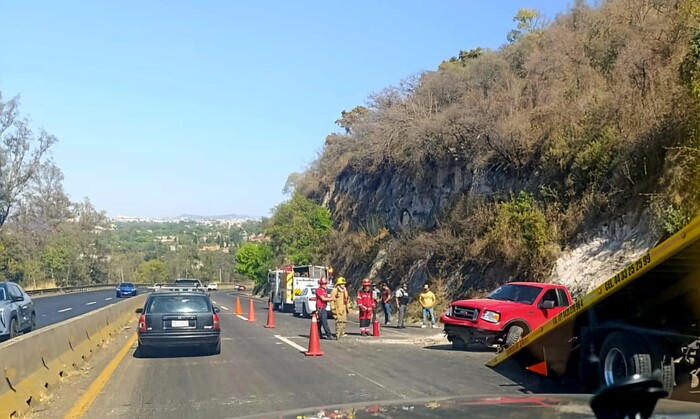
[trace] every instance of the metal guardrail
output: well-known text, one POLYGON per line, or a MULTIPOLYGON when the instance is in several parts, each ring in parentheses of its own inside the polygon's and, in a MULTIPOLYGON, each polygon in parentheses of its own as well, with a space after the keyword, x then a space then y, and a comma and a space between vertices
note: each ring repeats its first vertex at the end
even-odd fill
MULTIPOLYGON (((28 295, 33 296, 46 294, 63 293, 67 293, 80 292, 103 289, 111 289, 115 288, 119 284, 94 284, 90 285, 81 285, 61 287, 40 289, 34 290, 24 290, 28 295)), ((144 287, 148 285, 144 284, 135 283, 136 287, 144 287)))
MULTIPOLYGON (((37 296, 46 294, 67 293, 80 292, 104 289, 114 289, 119 283, 114 283, 112 284, 103 284, 81 285, 61 287, 32 290, 25 290, 26 293, 31 296, 37 296)), ((237 283, 218 283, 219 288, 227 289, 230 288, 237 288, 239 284, 237 283)), ((152 290, 153 284, 133 283, 139 288, 148 288, 152 290)), ((207 284, 202 287, 207 289, 207 284)))

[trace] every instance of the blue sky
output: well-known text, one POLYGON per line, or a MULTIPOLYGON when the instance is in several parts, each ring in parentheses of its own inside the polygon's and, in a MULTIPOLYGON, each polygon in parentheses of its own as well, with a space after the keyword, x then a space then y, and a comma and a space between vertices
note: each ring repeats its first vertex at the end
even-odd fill
POLYGON ((184 213, 208 215, 233 213, 268 216, 270 208, 285 199, 281 192, 289 173, 301 170, 315 158, 341 111, 363 103, 368 95, 417 72, 435 69, 442 60, 477 46, 495 48, 503 44, 518 8, 537 8, 550 17, 569 8, 574 0, 482 1, 473 0, 335 1, 110 1, 8 1, 0 1, 0 39, 4 39, 0 60, 0 89, 5 99, 20 94, 22 114, 60 139, 52 155, 65 174, 65 189, 74 201, 86 196, 110 215, 175 216, 184 213))

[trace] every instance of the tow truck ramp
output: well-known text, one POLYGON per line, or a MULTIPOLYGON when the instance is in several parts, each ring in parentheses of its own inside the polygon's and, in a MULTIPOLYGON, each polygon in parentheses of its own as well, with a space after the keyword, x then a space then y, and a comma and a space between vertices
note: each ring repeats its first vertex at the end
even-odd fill
POLYGON ((700 217, 696 217, 684 228, 630 264, 589 293, 576 300, 565 310, 509 347, 499 353, 485 365, 494 367, 513 357, 528 370, 547 376, 573 375, 590 387, 608 385, 634 373, 656 375, 670 392, 685 386, 688 394, 696 394, 700 402, 700 352, 700 235, 700 217))

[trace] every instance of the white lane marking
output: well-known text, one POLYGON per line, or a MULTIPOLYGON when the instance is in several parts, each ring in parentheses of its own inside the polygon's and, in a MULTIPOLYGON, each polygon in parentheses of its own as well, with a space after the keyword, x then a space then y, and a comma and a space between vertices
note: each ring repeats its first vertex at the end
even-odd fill
POLYGON ((306 352, 307 349, 303 347, 280 335, 274 335, 274 337, 291 346, 296 349, 297 349, 302 352, 306 352))
POLYGON ((225 310, 229 310, 230 309, 222 305, 221 308, 225 310))
POLYGON ((249 320, 245 317, 241 315, 237 315, 237 317, 245 321, 249 320))
POLYGON ((212 303, 217 304, 218 304, 216 301, 212 300, 212 303))
POLYGON ((58 310, 58 313, 61 313, 66 312, 72 310, 72 308, 66 308, 64 309, 58 310))
POLYGON ((401 394, 394 391, 388 388, 382 384, 362 374, 352 370, 342 365, 337 365, 341 368, 347 371, 349 376, 356 376, 361 378, 365 380, 397 395, 401 398, 401 394))
POLYGON ((87 306, 91 305, 96 304, 96 301, 94 301, 92 302, 86 303, 86 307, 87 306))
POLYGON ((106 301, 112 300, 112 297, 107 297, 109 298, 105 298, 105 302, 106 301))

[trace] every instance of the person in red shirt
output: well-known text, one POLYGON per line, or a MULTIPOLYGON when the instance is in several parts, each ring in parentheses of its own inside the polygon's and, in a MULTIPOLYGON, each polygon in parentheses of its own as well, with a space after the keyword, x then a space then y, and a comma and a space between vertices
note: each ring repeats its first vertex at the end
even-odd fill
POLYGON ((334 339, 328 323, 328 312, 326 308, 331 299, 327 292, 328 282, 326 278, 320 278, 320 286, 316 290, 316 308, 318 313, 319 323, 319 334, 322 339, 324 339, 324 330, 326 334, 325 339, 334 339))
POLYGON ((371 283, 368 278, 364 278, 361 283, 362 287, 358 293, 357 302, 359 309, 360 331, 362 336, 370 336, 369 327, 373 314, 375 305, 375 301, 372 294, 371 283))

